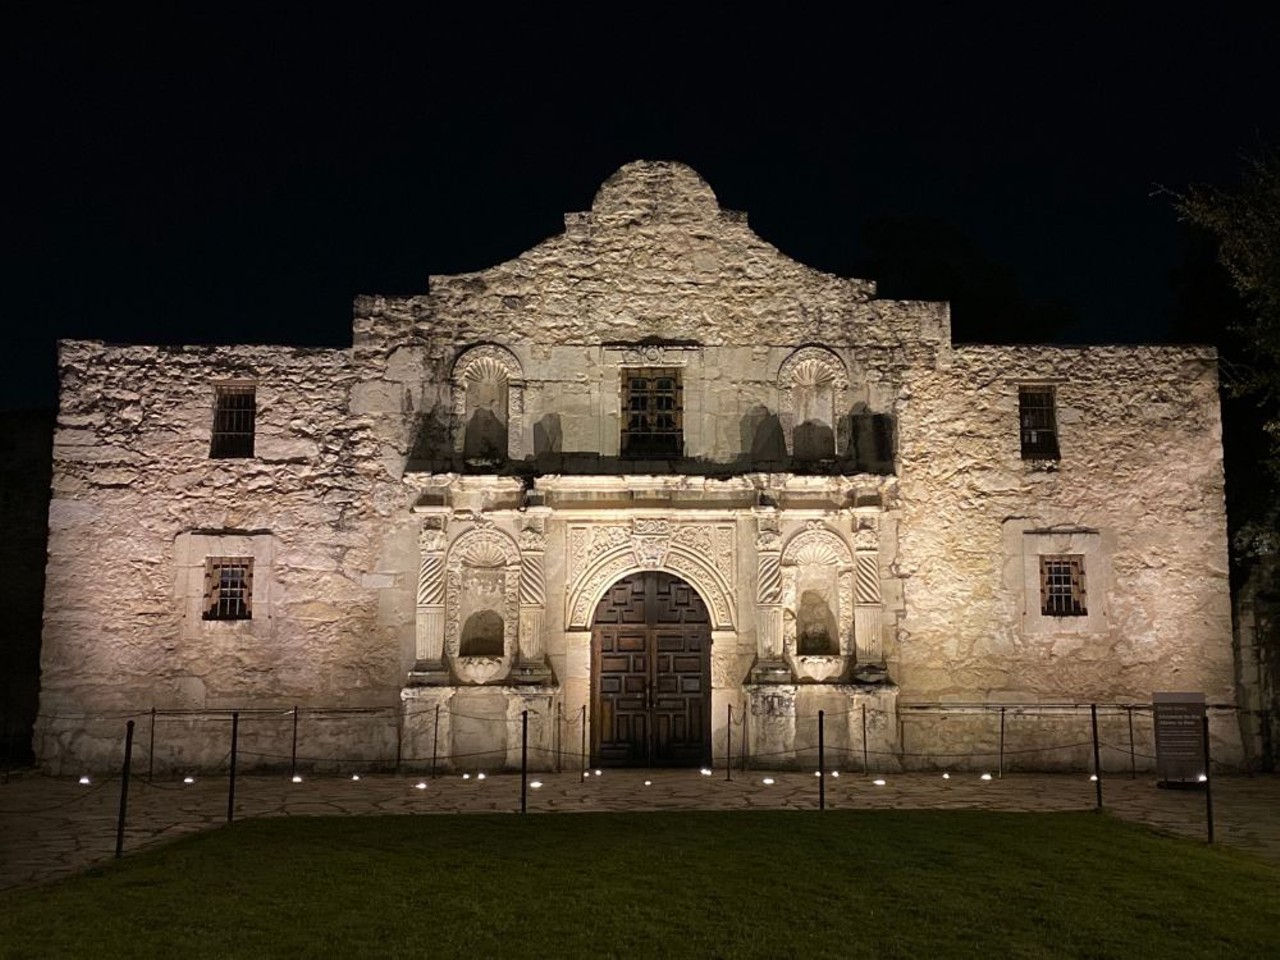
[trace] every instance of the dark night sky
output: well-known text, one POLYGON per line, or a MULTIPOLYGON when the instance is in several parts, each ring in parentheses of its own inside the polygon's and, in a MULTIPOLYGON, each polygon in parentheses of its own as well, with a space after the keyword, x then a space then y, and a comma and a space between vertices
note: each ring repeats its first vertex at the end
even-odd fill
POLYGON ((269 342, 346 345, 354 294, 420 292, 428 275, 473 270, 509 258, 560 229, 562 212, 586 209, 598 184, 622 163, 635 158, 677 158, 699 169, 727 208, 747 210, 756 231, 792 256, 823 269, 850 275, 860 262, 862 224, 882 214, 918 214, 948 222, 1013 272, 1029 297, 1067 300, 1081 321, 1059 338, 1080 343, 1168 338, 1169 274, 1181 255, 1180 227, 1152 185, 1232 180, 1242 153, 1280 140, 1280 17, 1207 19, 1169 6, 1087 20, 1035 13, 940 15, 910 4, 904 12, 797 21, 699 18, 676 8, 597 5, 589 20, 512 19, 493 8, 446 16, 430 6, 414 20, 350 21, 308 7, 241 14, 226 5, 150 14, 42 3, 8 8, 0 25, 4 90, 3 317, 6 334, 0 408, 53 404, 55 338, 89 337, 126 342, 269 342))

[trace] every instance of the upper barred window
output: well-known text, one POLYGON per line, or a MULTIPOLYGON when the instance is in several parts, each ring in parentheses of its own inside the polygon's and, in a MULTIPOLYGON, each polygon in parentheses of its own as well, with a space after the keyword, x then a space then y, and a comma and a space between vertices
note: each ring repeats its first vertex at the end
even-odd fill
POLYGON ((211 557, 206 559, 203 620, 240 620, 252 618, 252 591, 253 557, 211 557))
POLYGON ((1021 452, 1022 459, 1041 460, 1056 460, 1060 458, 1055 401, 1055 392, 1052 386, 1031 385, 1019 386, 1019 404, 1021 452))
POLYGON ((248 458, 254 456, 254 437, 256 410, 256 394, 254 385, 220 385, 215 388, 215 405, 210 454, 211 458, 248 458))
POLYGON ((623 370, 623 425, 621 441, 621 456, 635 458, 679 457, 683 455, 682 388, 679 369, 635 368, 623 370))
POLYGON ((1046 555, 1040 557, 1041 611, 1042 616, 1087 616, 1085 583, 1084 557, 1079 555, 1046 555))

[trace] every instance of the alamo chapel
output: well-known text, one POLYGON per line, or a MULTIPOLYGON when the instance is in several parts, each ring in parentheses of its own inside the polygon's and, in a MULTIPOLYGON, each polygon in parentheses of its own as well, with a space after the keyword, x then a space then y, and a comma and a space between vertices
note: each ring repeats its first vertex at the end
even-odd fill
MULTIPOLYGON (((1211 706, 1215 755, 1229 762, 1242 758, 1234 685, 1216 357, 1209 347, 953 345, 947 304, 879 300, 873 283, 814 271, 761 240, 690 168, 673 162, 633 162, 602 184, 588 212, 567 215, 563 232, 510 261, 472 274, 433 277, 421 296, 357 298, 351 348, 113 346, 87 340, 61 343, 37 755, 49 770, 118 765, 121 723, 102 719, 157 709, 191 721, 166 724, 158 764, 217 765, 226 754, 226 711, 316 710, 323 756, 416 762, 435 751, 446 768, 497 768, 518 763, 524 712, 533 766, 552 769, 585 747, 594 765, 698 766, 742 749, 761 767, 812 763, 820 710, 832 755, 866 749, 886 768, 934 767, 990 745, 991 705, 1148 704, 1154 690, 1203 690, 1211 706)), ((1084 765, 1084 752, 1034 753, 1064 739, 1063 726, 1028 725, 1029 766, 1084 765)), ((246 731, 264 759, 287 753, 285 727, 261 724, 246 731)))

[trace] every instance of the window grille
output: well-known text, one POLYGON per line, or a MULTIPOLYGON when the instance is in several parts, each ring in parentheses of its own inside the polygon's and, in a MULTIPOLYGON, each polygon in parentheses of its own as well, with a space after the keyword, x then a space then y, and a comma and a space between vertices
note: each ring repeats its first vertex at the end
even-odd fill
POLYGON ((1041 613, 1045 616, 1087 616, 1084 565, 1084 556, 1057 555, 1040 557, 1041 601, 1041 613))
POLYGON ((623 371, 623 391, 624 423, 621 440, 622 456, 638 458, 680 457, 683 453, 682 418, 682 389, 679 369, 636 368, 623 371))
POLYGON ((252 583, 253 559, 242 557, 217 557, 206 559, 203 620, 233 620, 252 619, 252 583))
POLYGON ((255 387, 251 385, 223 385, 215 387, 215 406, 210 457, 215 458, 247 458, 254 456, 254 435, 256 404, 255 387))
POLYGON ((1060 458, 1057 430, 1054 387, 1050 386, 1020 386, 1019 391, 1019 402, 1021 433, 1021 455, 1023 459, 1055 460, 1060 458))

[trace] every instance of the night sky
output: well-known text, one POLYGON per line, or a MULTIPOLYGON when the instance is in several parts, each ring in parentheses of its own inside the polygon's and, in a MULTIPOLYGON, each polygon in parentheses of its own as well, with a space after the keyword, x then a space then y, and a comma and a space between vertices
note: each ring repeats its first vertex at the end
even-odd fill
POLYGON ((285 10, 214 5, 142 15, 116 9, 41 3, 7 8, 0 26, 4 95, 3 316, 8 345, 1 356, 0 407, 50 406, 55 400, 54 339, 83 336, 122 342, 348 344, 354 294, 422 292, 428 275, 474 270, 502 261, 560 230, 563 212, 587 209, 600 182, 632 158, 679 159, 697 168, 727 208, 746 210, 755 231, 788 254, 821 269, 855 276, 868 261, 863 226, 889 215, 940 223, 1014 278, 1028 300, 1064 302, 1077 321, 1054 335, 1061 342, 1158 341, 1170 338, 1171 272, 1184 254, 1185 236, 1157 186, 1234 179, 1241 155, 1280 140, 1280 13, 1251 19, 1168 5, 1088 20, 1042 14, 939 14, 908 4, 901 15, 852 13, 838 19, 752 19, 738 6, 728 19, 699 18, 675 7, 597 4, 589 18, 515 18, 492 7, 445 14, 428 4, 416 19, 350 22, 307 6, 285 10))

